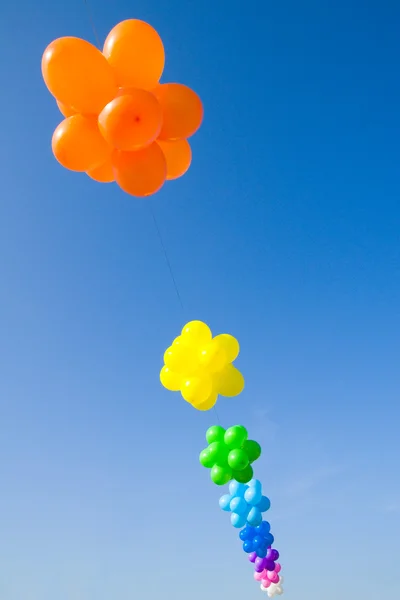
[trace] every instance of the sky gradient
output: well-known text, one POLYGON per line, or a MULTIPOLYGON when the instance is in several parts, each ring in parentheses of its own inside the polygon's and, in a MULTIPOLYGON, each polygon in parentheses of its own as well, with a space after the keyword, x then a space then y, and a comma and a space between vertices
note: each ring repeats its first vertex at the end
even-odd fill
POLYGON ((215 422, 214 413, 201 414, 161 387, 158 378, 163 352, 188 319, 204 319, 216 333, 231 332, 242 344, 238 365, 246 377, 246 389, 238 399, 221 399, 217 406, 223 426, 243 423, 265 451, 255 470, 273 504, 268 515, 280 554, 287 600, 392 599, 400 596, 397 564, 400 529, 399 435, 400 347, 400 78, 400 5, 395 2, 336 1, 230 2, 179 0, 91 2, 95 25, 102 40, 116 23, 126 18, 143 18, 158 30, 166 47, 165 81, 178 81, 193 87, 204 100, 205 123, 193 140, 193 164, 187 175, 149 200, 139 200, 60 167, 51 154, 50 138, 61 117, 40 76, 42 50, 57 36, 74 35, 94 40, 83 1, 35 3, 23 0, 0 8, 2 94, 0 100, 2 122, 0 224, 0 475, 0 596, 2 600, 183 600, 262 598, 229 517, 217 508, 220 492, 197 461, 207 427, 215 422), (148 205, 156 215, 184 305, 179 306, 148 205))

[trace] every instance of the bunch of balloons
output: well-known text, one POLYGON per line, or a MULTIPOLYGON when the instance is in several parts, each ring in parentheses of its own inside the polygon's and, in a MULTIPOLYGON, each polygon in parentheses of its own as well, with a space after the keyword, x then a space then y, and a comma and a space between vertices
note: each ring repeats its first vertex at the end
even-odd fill
POLYGON ((171 391, 180 391, 184 399, 195 408, 202 411, 210 410, 216 404, 218 396, 233 397, 239 395, 244 387, 244 380, 240 371, 232 364, 239 354, 240 347, 236 338, 228 334, 221 334, 213 337, 210 328, 202 321, 191 321, 184 326, 181 333, 167 350, 164 355, 164 365, 160 373, 160 381, 165 388, 171 391))
POLYGON ((217 485, 224 485, 233 479, 239 483, 247 483, 253 478, 253 470, 251 464, 261 456, 261 448, 259 444, 252 440, 248 440, 248 433, 244 426, 238 425, 225 429, 217 425, 209 428, 206 433, 206 439, 209 446, 200 453, 200 463, 205 467, 211 469, 211 479, 217 485))
POLYGON ((255 526, 259 525, 262 521, 262 513, 266 511, 270 508, 270 500, 262 494, 262 485, 260 481, 256 479, 252 479, 247 486, 234 481, 229 484, 229 494, 222 495, 219 501, 220 508, 227 512, 231 512, 231 522, 234 527, 240 528, 246 525, 255 526))
MULTIPOLYGON (((244 552, 249 555, 249 561, 254 564, 254 579, 260 583, 262 589, 270 598, 283 593, 281 572, 281 566, 277 561, 280 553, 272 547, 275 537, 271 534, 269 522, 263 520, 263 515, 270 507, 270 500, 263 492, 261 481, 253 477, 253 464, 261 455, 261 447, 256 441, 248 439, 248 431, 243 425, 236 425, 225 429, 218 424, 207 429, 206 438, 208 445, 200 454, 199 458, 201 465, 210 470, 211 479, 216 485, 221 486, 229 483, 229 492, 219 498, 219 507, 226 512, 231 512, 231 524, 238 529, 244 552)), ((218 394, 225 396, 234 396, 240 394, 244 386, 243 376, 232 364, 239 354, 239 343, 233 336, 224 334, 213 337, 210 328, 202 321, 190 321, 182 330, 181 334, 166 351, 164 355, 164 365, 160 374, 160 379, 163 386, 172 391, 180 391, 185 400, 199 410, 209 410, 215 405, 218 394)))
MULTIPOLYGON (((243 544, 243 549, 246 553, 251 554, 255 553, 257 557, 262 558, 266 557, 268 549, 272 546, 274 539, 273 535, 270 532, 270 524, 266 521, 262 521, 261 524, 256 527, 248 526, 241 530, 239 536, 243 544)), ((275 564, 271 561, 270 567, 275 568, 275 564)))
POLYGON ((87 173, 94 180, 105 183, 115 181, 126 193, 139 197, 149 196, 157 192, 167 180, 179 178, 188 170, 191 163, 191 149, 187 139, 199 129, 203 118, 203 105, 197 94, 185 85, 174 83, 159 83, 164 67, 165 57, 162 40, 153 27, 143 21, 131 19, 122 22, 112 29, 107 38, 102 52, 87 41, 74 37, 59 37, 46 48, 42 60, 42 73, 46 86, 54 97, 61 112, 65 118, 55 130, 52 140, 53 153, 62 166, 74 171, 87 173))

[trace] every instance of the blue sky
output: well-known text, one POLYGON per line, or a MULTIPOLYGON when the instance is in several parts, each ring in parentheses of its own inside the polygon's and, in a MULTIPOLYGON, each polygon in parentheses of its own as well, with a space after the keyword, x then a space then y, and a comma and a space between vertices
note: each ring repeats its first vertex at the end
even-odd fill
POLYGON ((62 169, 51 155, 50 138, 61 117, 41 80, 40 59, 46 44, 62 34, 94 39, 82 1, 39 3, 23 0, 3 6, 0 30, 2 43, 0 261, 0 470, 0 593, 2 600, 155 600, 162 597, 184 600, 261 598, 228 516, 218 509, 219 492, 197 462, 207 427, 214 422, 213 413, 200 414, 160 386, 157 378, 163 351, 187 319, 205 319, 216 333, 232 332, 243 346, 238 364, 246 377, 246 391, 236 400, 220 400, 218 410, 224 426, 242 422, 265 449, 256 471, 273 503, 269 516, 281 555, 287 600, 326 600, 400 596, 397 565, 400 518, 399 447, 400 231, 400 80, 398 76, 400 7, 396 2, 335 1, 229 2, 174 0, 90 2, 101 39, 120 20, 137 16, 152 23, 162 36, 167 52, 165 80, 187 83, 201 95, 205 106, 205 124, 193 140, 194 159, 190 172, 149 201, 131 198, 116 189, 62 169), (147 204, 152 203, 185 305, 179 306, 147 204))

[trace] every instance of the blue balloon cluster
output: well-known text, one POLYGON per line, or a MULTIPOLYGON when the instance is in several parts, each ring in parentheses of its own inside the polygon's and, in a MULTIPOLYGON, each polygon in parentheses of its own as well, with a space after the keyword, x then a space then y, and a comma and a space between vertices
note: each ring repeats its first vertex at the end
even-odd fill
POLYGON ((243 543, 243 550, 247 553, 256 553, 258 557, 262 558, 266 557, 268 550, 272 545, 274 541, 274 537, 270 532, 270 524, 266 521, 262 521, 261 524, 255 527, 247 526, 239 532, 239 536, 243 543))
POLYGON ((222 495, 219 501, 220 508, 227 512, 231 512, 231 523, 236 528, 241 528, 246 525, 255 527, 261 524, 262 520, 262 513, 266 511, 270 508, 270 500, 262 494, 262 485, 260 481, 256 479, 252 479, 248 485, 232 481, 229 486, 229 494, 222 495))

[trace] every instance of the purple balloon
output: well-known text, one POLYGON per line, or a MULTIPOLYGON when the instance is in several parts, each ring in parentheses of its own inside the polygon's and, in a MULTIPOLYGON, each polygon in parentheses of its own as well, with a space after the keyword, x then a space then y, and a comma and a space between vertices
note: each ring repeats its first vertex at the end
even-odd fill
POLYGON ((266 568, 267 564, 267 562, 265 558, 263 558, 257 557, 255 561, 255 569, 257 572, 261 572, 266 568))
POLYGON ((257 556, 256 552, 253 552, 249 554, 249 560, 250 562, 254 563, 257 557, 257 556))
POLYGON ((266 559, 266 567, 267 571, 274 571, 275 569, 275 562, 271 560, 266 559))
POLYGON ((278 560, 279 556, 279 552, 277 550, 270 548, 269 548, 267 552, 267 554, 266 558, 269 560, 275 561, 278 560))

